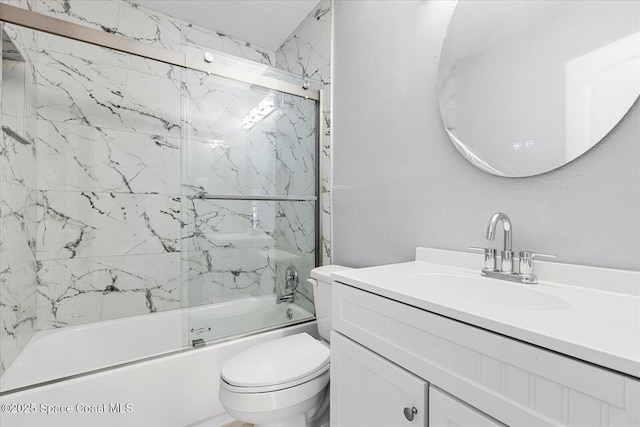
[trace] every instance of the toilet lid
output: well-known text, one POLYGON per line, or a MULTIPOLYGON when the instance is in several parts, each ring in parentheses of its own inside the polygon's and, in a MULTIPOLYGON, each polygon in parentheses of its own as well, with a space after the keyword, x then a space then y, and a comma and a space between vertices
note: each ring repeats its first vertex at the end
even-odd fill
POLYGON ((329 363, 330 352, 328 348, 306 333, 302 333, 285 337, 257 345, 239 353, 230 359, 223 365, 221 374, 223 379, 231 385, 245 387, 256 387, 280 384, 297 380, 321 369, 329 363))

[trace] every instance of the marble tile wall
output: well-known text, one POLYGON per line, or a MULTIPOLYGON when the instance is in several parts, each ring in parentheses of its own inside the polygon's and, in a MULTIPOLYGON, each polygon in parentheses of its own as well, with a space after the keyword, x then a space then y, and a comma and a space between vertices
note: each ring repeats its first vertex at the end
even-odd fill
MULTIPOLYGON (((187 72, 186 85, 188 114, 185 129, 189 146, 183 157, 188 160, 186 181, 191 195, 200 191, 220 195, 313 195, 315 191, 315 102, 213 77, 194 72, 187 72), (242 128, 242 117, 263 99, 274 96, 275 111, 250 129, 242 128)), ((297 227, 296 222, 282 222, 282 204, 270 202, 200 200, 185 198, 182 206, 186 218, 187 238, 189 297, 190 305, 206 304, 246 295, 274 294, 276 278, 275 269, 283 262, 281 257, 299 256, 280 248, 278 237, 283 234, 282 227, 297 227)), ((314 216, 312 210, 307 212, 312 226, 314 216)), ((313 237, 313 229, 305 232, 313 237)))
MULTIPOLYGON (((322 0, 317 6, 275 53, 276 67, 301 76, 312 84, 312 87, 323 90, 323 117, 320 154, 321 180, 320 198, 321 208, 321 264, 331 264, 331 195, 330 191, 331 139, 330 100, 331 83, 331 0, 322 0)), ((298 230, 304 230, 305 239, 293 239, 291 235, 285 237, 285 233, 277 239, 278 248, 296 255, 289 261, 284 261, 278 264, 277 275, 277 285, 281 290, 284 285, 284 271, 290 263, 299 271, 300 281, 297 293, 299 304, 313 311, 313 302, 312 289, 306 281, 309 272, 315 265, 315 260, 311 253, 313 241, 309 238, 315 233, 312 224, 304 223, 298 230)), ((284 223, 289 222, 290 218, 301 219, 294 204, 284 204, 278 219, 284 223)))
MULTIPOLYGON (((38 97, 38 129, 37 148, 38 164, 37 257, 40 264, 37 302, 39 330, 92 322, 180 307, 180 241, 182 222, 180 209, 181 89, 180 70, 153 61, 127 57, 109 50, 48 35, 40 35, 36 74, 38 97)), ((162 26, 161 20, 149 18, 146 24, 135 27, 139 37, 145 37, 145 25, 149 35, 162 26)), ((106 7, 106 17, 125 16, 118 24, 127 29, 128 12, 110 13, 106 7)), ((55 15, 57 1, 38 3, 47 13, 55 15)), ((70 16, 80 21, 84 8, 70 8, 70 16)), ((153 41, 171 46, 171 38, 158 37, 153 41)), ((87 10, 84 24, 96 23, 87 10)))
MULTIPOLYGON (((28 324, 40 330, 103 320, 213 302, 250 295, 270 294, 275 291, 276 269, 294 259, 304 272, 313 267, 313 205, 306 202, 217 202, 186 198, 201 191, 223 194, 313 194, 313 126, 315 119, 311 102, 276 96, 281 108, 251 130, 241 129, 243 115, 270 93, 175 67, 40 33, 30 45, 24 45, 36 66, 31 73, 33 92, 37 92, 37 105, 30 107, 36 120, 28 131, 34 143, 28 155, 9 156, 12 166, 38 157, 37 177, 26 190, 3 178, 13 170, 2 164, 3 225, 20 217, 25 231, 20 238, 30 244, 32 276, 24 274, 23 266, 2 270, 3 283, 15 283, 17 298, 29 301, 29 307, 3 306, 0 318, 5 324, 28 324), (28 212, 11 215, 22 206, 28 206, 28 212)), ((325 72, 301 73, 296 65, 316 62, 294 58, 289 48, 300 40, 292 37, 278 52, 272 52, 149 10, 126 1, 98 0, 0 0, 0 1, 101 30, 129 37, 161 48, 193 54, 212 51, 226 63, 274 74, 280 73, 264 67, 278 64, 285 72, 279 78, 290 81, 302 81, 297 76, 311 77, 316 87, 329 85, 325 72)), ((326 30, 328 13, 321 8, 305 21, 314 28, 319 21, 326 30)), ((3 138, 3 153, 26 149, 3 138)), ((316 39, 320 33, 303 25, 298 31, 316 39)), ((4 228, 20 228, 19 223, 2 228, 1 242, 6 242, 4 228)), ((323 153, 328 154, 328 139, 323 140, 323 153)), ((313 49, 294 54, 316 55, 313 49)), ((325 255, 330 255, 327 237, 325 255)), ((15 170, 32 170, 23 165, 15 170)), ((309 305, 308 292, 303 299, 309 305)))
POLYGON ((36 157, 34 136, 36 131, 36 98, 34 82, 34 35, 32 31, 3 24, 3 44, 0 106, 2 127, 0 146, 0 375, 5 371, 36 331, 36 298, 37 268, 35 248, 36 244, 36 157))
POLYGON ((246 60, 270 66, 273 66, 275 61, 273 52, 220 33, 214 33, 210 30, 191 23, 182 22, 181 29, 181 37, 183 53, 201 52, 205 49, 215 52, 218 57, 217 59, 225 58, 224 63, 230 61, 242 64, 246 66, 247 62, 246 60), (240 58, 246 61, 233 61, 233 58, 240 58))
POLYGON ((195 306, 224 301, 241 297, 273 294, 275 286, 275 268, 269 250, 275 246, 273 232, 275 225, 274 202, 262 202, 186 199, 183 207, 188 220, 186 239, 188 243, 185 253, 188 257, 186 276, 189 284, 189 306, 195 306))
POLYGON ((189 147, 184 154, 188 163, 183 166, 188 173, 185 179, 187 184, 195 188, 201 188, 210 194, 254 194, 263 195, 276 194, 274 171, 276 167, 275 148, 275 134, 270 129, 270 116, 250 131, 242 129, 242 118, 265 97, 273 93, 246 84, 210 76, 200 72, 187 71, 185 81, 186 107, 185 140, 189 147))

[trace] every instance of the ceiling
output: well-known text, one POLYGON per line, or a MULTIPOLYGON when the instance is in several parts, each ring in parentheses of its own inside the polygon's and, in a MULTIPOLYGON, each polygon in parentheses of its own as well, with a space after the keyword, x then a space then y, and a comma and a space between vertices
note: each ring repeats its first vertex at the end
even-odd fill
POLYGON ((277 50, 320 1, 318 0, 132 0, 133 2, 154 10, 244 41, 271 51, 277 50))

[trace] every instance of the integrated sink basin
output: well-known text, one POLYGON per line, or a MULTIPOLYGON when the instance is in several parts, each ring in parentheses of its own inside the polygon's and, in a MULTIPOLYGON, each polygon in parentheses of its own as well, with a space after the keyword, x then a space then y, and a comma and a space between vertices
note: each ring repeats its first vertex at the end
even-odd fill
POLYGON ((640 272, 538 261, 535 272, 539 284, 526 284, 482 276, 480 269, 487 266, 483 255, 428 248, 416 248, 416 261, 336 272, 332 276, 334 281, 413 307, 543 348, 635 377, 640 379, 640 272))
POLYGON ((480 276, 442 273, 423 273, 408 276, 407 285, 413 287, 412 291, 415 296, 422 296, 443 301, 453 300, 488 305, 495 305, 512 309, 527 310, 561 310, 569 308, 570 304, 566 301, 553 295, 549 295, 529 285, 507 282, 480 276))

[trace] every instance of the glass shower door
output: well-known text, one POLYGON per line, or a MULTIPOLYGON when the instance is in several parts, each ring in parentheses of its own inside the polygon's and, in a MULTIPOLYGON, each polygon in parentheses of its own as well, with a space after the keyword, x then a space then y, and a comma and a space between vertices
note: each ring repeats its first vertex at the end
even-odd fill
POLYGON ((185 80, 186 121, 183 127, 183 137, 188 142, 183 153, 184 186, 182 207, 184 222, 183 251, 188 307, 189 343, 199 340, 209 341, 279 326, 314 317, 311 289, 305 278, 316 264, 317 182, 317 101, 258 86, 187 69, 185 80), (297 272, 287 287, 286 272, 292 268, 297 272))

